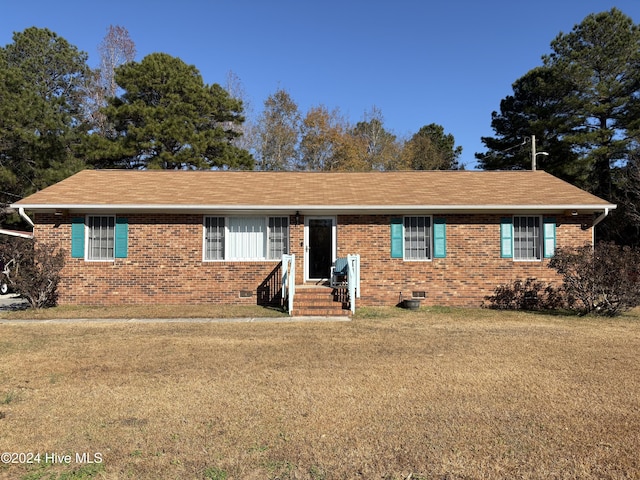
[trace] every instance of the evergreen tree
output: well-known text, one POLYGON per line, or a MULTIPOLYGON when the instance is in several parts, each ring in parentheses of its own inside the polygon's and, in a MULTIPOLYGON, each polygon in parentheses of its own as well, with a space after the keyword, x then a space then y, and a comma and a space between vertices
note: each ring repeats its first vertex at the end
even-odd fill
POLYGON ((81 147, 86 136, 86 128, 82 121, 82 92, 88 70, 86 65, 87 55, 49 30, 32 27, 13 35, 13 42, 0 51, 0 180, 2 187, 0 197, 5 205, 69 176, 85 167, 81 147))
POLYGON ((498 136, 481 138, 490 151, 476 154, 482 168, 530 168, 529 149, 509 149, 533 134, 539 142, 538 149, 549 152, 541 168, 580 185, 603 198, 611 199, 613 192, 613 170, 626 164, 633 145, 633 130, 638 128, 637 116, 640 93, 640 28, 618 9, 614 8, 607 12, 589 15, 568 34, 560 33, 551 43, 552 53, 543 57, 543 66, 535 68, 513 84, 514 93, 501 102, 500 113, 492 113, 492 127, 498 136))
POLYGON ((575 121, 565 115, 557 115, 563 108, 564 98, 571 92, 571 86, 561 80, 554 69, 538 66, 513 83, 513 95, 508 96, 500 102, 500 113, 493 111, 491 125, 497 135, 496 137, 482 137, 482 141, 490 150, 485 153, 476 153, 479 165, 483 169, 494 170, 530 169, 532 164, 531 151, 531 137, 535 134, 537 151, 546 151, 549 155, 538 159, 538 167, 573 183, 584 185, 586 178, 582 164, 577 153, 572 150, 572 146, 561 140, 574 125, 575 121))
POLYGON ((463 150, 461 146, 455 146, 455 140, 453 134, 444 134, 444 128, 437 124, 434 123, 424 126, 405 143, 402 153, 403 163, 407 169, 420 170, 456 170, 460 168, 458 164, 458 159, 463 150))
POLYGON ((241 101, 232 98, 219 84, 205 85, 197 68, 185 64, 182 60, 163 53, 155 53, 147 56, 140 62, 129 62, 117 68, 115 74, 116 83, 125 91, 122 96, 109 99, 109 105, 105 110, 106 119, 113 127, 113 134, 106 137, 92 136, 91 160, 95 166, 103 168, 208 169, 213 168, 253 169, 253 159, 249 153, 233 145, 233 140, 240 134, 236 126, 244 121, 241 101))
POLYGON ((544 57, 544 64, 556 70, 563 82, 571 85, 571 92, 565 97, 563 114, 573 118, 575 127, 564 137, 564 141, 572 145, 574 151, 586 159, 589 166, 591 192, 610 199, 612 191, 612 179, 611 170, 618 162, 625 163, 627 159, 631 140, 629 135, 630 109, 640 93, 640 28, 627 16, 614 7, 608 12, 589 15, 568 34, 560 34, 551 43, 552 53, 544 57))

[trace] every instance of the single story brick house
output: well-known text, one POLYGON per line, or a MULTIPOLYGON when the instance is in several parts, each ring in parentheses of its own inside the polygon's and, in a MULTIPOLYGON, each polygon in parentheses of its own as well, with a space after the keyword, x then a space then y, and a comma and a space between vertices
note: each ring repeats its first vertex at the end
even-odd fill
POLYGON ((552 281, 557 279, 547 263, 557 247, 576 246, 593 243, 595 226, 616 206, 542 171, 416 171, 349 173, 223 171, 159 171, 85 170, 11 205, 33 217, 35 240, 65 249, 68 253, 59 288, 60 304, 170 304, 193 303, 248 304, 276 302, 281 296, 280 272, 283 254, 295 254, 295 286, 324 284, 336 259, 354 253, 360 257, 360 283, 358 305, 396 305, 400 298, 420 297, 424 304, 479 306, 498 284, 530 277, 552 281))

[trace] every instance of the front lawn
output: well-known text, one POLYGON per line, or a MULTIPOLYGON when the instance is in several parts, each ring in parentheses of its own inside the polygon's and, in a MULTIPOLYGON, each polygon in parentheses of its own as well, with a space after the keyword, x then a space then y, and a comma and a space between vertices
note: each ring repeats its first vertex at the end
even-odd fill
POLYGON ((276 321, 263 323, 148 323, 0 324, 0 444, 4 452, 41 453, 39 464, 0 463, 0 478, 13 479, 305 479, 369 479, 640 478, 640 377, 639 373, 640 323, 635 315, 608 320, 482 310, 422 308, 418 313, 389 309, 364 309, 350 322, 293 323, 276 321))

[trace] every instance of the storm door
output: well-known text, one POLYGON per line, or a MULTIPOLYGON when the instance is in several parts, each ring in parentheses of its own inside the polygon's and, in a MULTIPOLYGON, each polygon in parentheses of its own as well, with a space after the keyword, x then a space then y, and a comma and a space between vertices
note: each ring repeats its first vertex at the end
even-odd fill
POLYGON ((335 226, 336 224, 335 217, 305 217, 305 280, 324 280, 329 278, 332 264, 335 258, 336 245, 335 244, 335 226))

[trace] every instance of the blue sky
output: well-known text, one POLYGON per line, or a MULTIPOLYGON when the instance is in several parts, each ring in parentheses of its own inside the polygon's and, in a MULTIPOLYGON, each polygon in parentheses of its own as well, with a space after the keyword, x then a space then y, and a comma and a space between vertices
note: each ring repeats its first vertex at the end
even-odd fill
POLYGON ((491 111, 498 110, 500 100, 511 93, 511 83, 541 63, 541 56, 549 51, 549 43, 561 32, 568 32, 588 14, 618 8, 640 24, 640 0, 484 0, 413 1, 341 0, 306 1, 280 0, 110 0, 102 3, 83 0, 21 0, 3 2, 0 18, 0 46, 12 42, 12 33, 33 26, 48 28, 89 54, 89 65, 98 65, 97 47, 112 24, 126 27, 137 48, 137 61, 154 52, 165 52, 199 68, 205 82, 225 84, 230 70, 239 78, 254 115, 259 113, 266 98, 280 88, 286 89, 304 114, 313 105, 339 109, 351 122, 357 122, 374 106, 382 111, 385 127, 400 137, 408 137, 429 123, 441 124, 463 149, 461 160, 470 169, 475 165, 474 153, 484 150, 479 137, 494 135, 490 127, 491 111))

